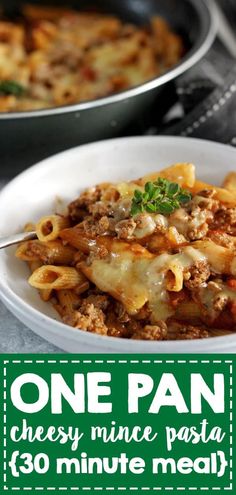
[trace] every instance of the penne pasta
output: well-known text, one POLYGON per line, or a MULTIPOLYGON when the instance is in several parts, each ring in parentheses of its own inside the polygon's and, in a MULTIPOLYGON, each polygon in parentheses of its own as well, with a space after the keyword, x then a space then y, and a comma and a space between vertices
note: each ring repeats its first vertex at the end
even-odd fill
POLYGON ((38 241, 32 241, 30 245, 30 252, 43 262, 45 264, 68 265, 73 264, 74 258, 76 251, 73 247, 69 246, 64 246, 60 240, 50 241, 46 243, 38 241))
POLYGON ((95 241, 90 239, 86 237, 83 231, 81 228, 75 227, 74 228, 66 229, 60 232, 60 237, 62 240, 67 242, 67 243, 83 253, 87 254, 89 253, 92 246, 96 244, 95 241))
POLYGON ((176 182, 183 187, 190 188, 194 187, 195 181, 195 166, 190 163, 177 163, 156 173, 150 174, 145 176, 137 182, 139 185, 143 185, 149 181, 154 182, 158 177, 162 177, 167 179, 170 181, 176 182))
POLYGON ((74 290, 77 295, 80 295, 89 290, 90 286, 90 282, 85 278, 87 277, 84 277, 84 281, 80 280, 82 281, 76 286, 74 290))
POLYGON ((214 231, 214 230, 209 233, 209 238, 216 244, 221 245, 225 247, 229 247, 230 245, 230 249, 236 249, 236 236, 231 235, 224 232, 214 231))
POLYGON ((33 287, 40 289, 58 290, 63 289, 72 289, 76 287, 80 282, 80 275, 75 268, 65 267, 59 267, 51 265, 42 266, 34 271, 29 280, 29 284, 33 287))
POLYGON ((40 289, 39 291, 41 299, 45 302, 51 301, 50 300, 52 296, 53 290, 51 289, 40 289))
POLYGON ((183 286, 184 279, 183 276, 183 268, 180 263, 176 260, 174 261, 169 263, 168 268, 168 270, 166 274, 166 287, 168 291, 173 292, 179 292, 182 290, 183 286))
POLYGON ((232 207, 236 206, 236 197, 232 192, 232 191, 214 186, 200 181, 196 180, 191 190, 192 190, 193 194, 195 194, 203 190, 211 190, 215 191, 215 199, 217 199, 228 206, 228 207, 232 206, 232 207))
POLYGON ((198 250, 205 255, 207 259, 210 264, 213 271, 218 274, 236 275, 236 253, 230 249, 216 244, 210 240, 204 240, 202 241, 198 241, 194 243, 194 248, 198 250))
POLYGON ((38 268, 42 266, 44 264, 39 260, 35 260, 37 261, 28 261, 28 265, 30 269, 31 273, 32 273, 38 268))
POLYGON ((64 315, 67 314, 73 313, 73 312, 79 305, 79 298, 74 291, 65 289, 63 290, 59 290, 57 293, 57 297, 60 307, 61 307, 61 311, 64 315))
POLYGON ((66 228, 69 227, 70 222, 68 218, 58 215, 53 215, 49 216, 44 216, 36 225, 36 233, 39 240, 39 241, 43 242, 47 242, 56 240, 58 238, 61 231, 66 228))
POLYGON ((225 190, 226 189, 236 195, 236 173, 234 172, 230 172, 225 178, 222 186, 225 190))
POLYGON ((31 246, 33 241, 27 241, 22 243, 17 247, 17 249, 15 255, 18 258, 24 261, 33 262, 33 261, 37 261, 39 260, 39 256, 36 253, 32 252, 31 246))
MULTIPOLYGON (((52 290, 50 289, 40 289, 39 292, 41 299, 46 302, 49 301, 52 295, 52 290)), ((32 273, 42 266, 43 265, 42 261, 38 260, 39 261, 32 261, 28 262, 29 267, 31 272, 32 273)))

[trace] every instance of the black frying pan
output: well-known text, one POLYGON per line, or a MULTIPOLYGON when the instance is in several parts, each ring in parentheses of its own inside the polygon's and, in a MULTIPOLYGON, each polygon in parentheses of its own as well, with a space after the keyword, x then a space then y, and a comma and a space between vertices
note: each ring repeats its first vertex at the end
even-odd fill
MULTIPOLYGON (((60 0, 52 2, 52 0, 30 0, 30 3, 69 5, 83 10, 94 9, 109 13, 113 13, 125 20, 143 25, 147 23, 154 14, 159 14, 167 19, 172 28, 184 36, 188 49, 186 55, 180 64, 162 76, 154 79, 142 85, 109 97, 69 106, 46 110, 6 114, 0 114, 0 157, 1 169, 0 176, 9 176, 13 175, 37 161, 54 153, 83 143, 115 136, 122 133, 123 129, 150 107, 163 90, 168 91, 168 84, 195 64, 208 50, 215 36, 215 27, 214 18, 207 0, 76 0, 60 0)), ((13 17, 17 14, 22 3, 20 0, 1 0, 1 4, 7 13, 13 17)))

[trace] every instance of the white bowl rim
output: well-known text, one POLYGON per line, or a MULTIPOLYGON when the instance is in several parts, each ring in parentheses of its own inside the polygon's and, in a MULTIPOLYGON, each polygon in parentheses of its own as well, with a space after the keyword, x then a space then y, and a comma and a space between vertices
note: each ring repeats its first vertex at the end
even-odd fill
MULTIPOLYGON (((61 337, 65 337, 66 332, 73 340, 73 336, 79 343, 98 348, 103 348, 105 352, 111 350, 112 352, 131 353, 141 354, 145 352, 152 353, 164 353, 168 352, 168 345, 172 347, 171 353, 183 354, 186 353, 190 354, 196 352, 195 348, 197 347, 198 352, 205 352, 206 342, 212 341, 214 344, 214 352, 229 346, 229 338, 236 342, 236 332, 226 336, 214 337, 207 339, 182 340, 174 341, 150 341, 125 339, 99 335, 79 330, 69 326, 44 314, 27 303, 10 289, 0 278, 0 299, 10 309, 17 306, 17 313, 24 316, 27 311, 27 320, 34 323, 50 326, 50 333, 58 334, 61 337)), ((116 143, 120 143, 122 146, 129 142, 142 139, 148 142, 158 141, 157 142, 170 145, 172 140, 180 144, 186 142, 186 139, 200 146, 205 148, 214 146, 216 153, 218 149, 222 151, 227 147, 228 152, 236 155, 236 150, 230 146, 202 139, 173 136, 134 136, 132 137, 118 138, 90 143, 70 149, 52 156, 38 163, 21 173, 6 185, 0 193, 0 204, 3 197, 8 194, 11 188, 25 177, 34 176, 39 171, 48 167, 51 161, 55 161, 59 158, 69 158, 72 153, 78 153, 89 147, 90 149, 95 148, 104 147, 104 145, 112 146, 116 143)))

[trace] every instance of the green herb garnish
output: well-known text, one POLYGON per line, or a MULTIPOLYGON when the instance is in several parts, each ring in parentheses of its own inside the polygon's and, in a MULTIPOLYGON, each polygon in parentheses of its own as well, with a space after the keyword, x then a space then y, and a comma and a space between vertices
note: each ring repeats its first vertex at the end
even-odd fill
POLYGON ((18 97, 23 95, 26 91, 26 89, 19 83, 15 81, 10 80, 6 80, 4 81, 0 81, 0 95, 13 95, 18 97))
POLYGON ((137 190, 134 191, 134 196, 132 200, 131 211, 131 215, 133 216, 146 211, 150 213, 159 213, 165 215, 169 215, 184 204, 188 203, 193 198, 190 192, 182 188, 176 183, 171 182, 168 180, 163 178, 159 178, 154 182, 147 182, 144 188, 144 192, 137 190))

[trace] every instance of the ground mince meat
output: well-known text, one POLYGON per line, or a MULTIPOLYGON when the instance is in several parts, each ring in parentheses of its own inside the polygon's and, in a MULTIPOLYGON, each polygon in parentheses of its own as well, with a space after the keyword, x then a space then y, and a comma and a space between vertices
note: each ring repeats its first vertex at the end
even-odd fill
POLYGON ((210 276, 210 269, 209 264, 205 261, 198 261, 193 267, 188 270, 189 275, 190 273, 190 277, 189 279, 184 281, 184 285, 189 289, 196 289, 208 280, 210 276))
POLYGON ((130 218, 130 219, 119 221, 121 222, 118 222, 115 228, 118 238, 123 239, 128 239, 132 238, 134 232, 136 227, 136 223, 133 218, 130 218))
POLYGON ((135 340, 150 340, 154 341, 155 340, 159 341, 161 340, 165 340, 165 339, 167 335, 167 327, 165 323, 161 322, 155 325, 148 325, 144 326, 144 328, 134 333, 133 334, 131 338, 135 340))
POLYGON ((223 206, 222 206, 216 214, 214 220, 214 229, 221 228, 226 232, 235 234, 236 230, 236 208, 227 208, 223 206))
POLYGON ((168 339, 173 340, 187 340, 200 339, 207 338, 210 336, 208 330, 204 329, 206 328, 197 327, 190 325, 186 325, 185 323, 181 324, 176 322, 172 325, 171 330, 168 334, 168 339))
POLYGON ((80 308, 80 311, 75 311, 72 315, 68 316, 68 315, 64 316, 63 321, 67 324, 71 325, 73 319, 73 326, 76 328, 80 328, 81 330, 102 335, 107 335, 108 329, 105 323, 105 316, 104 312, 100 309, 94 306, 94 304, 85 302, 80 308))

